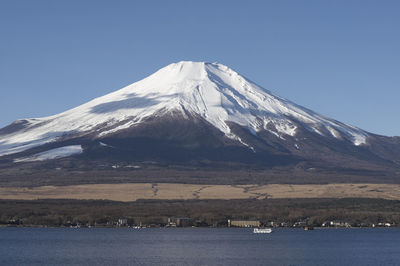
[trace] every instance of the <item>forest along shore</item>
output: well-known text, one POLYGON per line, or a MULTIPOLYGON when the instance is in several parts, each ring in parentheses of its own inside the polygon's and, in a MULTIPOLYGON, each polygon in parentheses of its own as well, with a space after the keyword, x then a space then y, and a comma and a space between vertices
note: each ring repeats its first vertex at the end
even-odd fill
POLYGON ((365 227, 398 227, 400 223, 400 200, 393 200, 358 198, 328 199, 323 198, 307 199, 259 199, 207 200, 139 200, 132 202, 124 202, 100 200, 62 200, 58 199, 36 200, 0 200, 0 226, 17 226, 84 227, 116 227, 139 226, 153 227, 176 226, 217 227, 228 227, 228 220, 251 221, 247 224, 256 224, 269 227, 365 227))

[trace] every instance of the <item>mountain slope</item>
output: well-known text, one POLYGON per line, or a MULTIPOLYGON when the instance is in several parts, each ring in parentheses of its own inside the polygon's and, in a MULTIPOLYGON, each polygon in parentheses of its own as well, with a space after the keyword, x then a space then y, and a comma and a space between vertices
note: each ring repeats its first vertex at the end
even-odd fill
POLYGON ((95 132, 99 138, 138 124, 146 117, 177 111, 198 115, 224 133, 227 137, 240 141, 238 137, 233 134, 227 122, 233 122, 246 127, 254 134, 262 130, 266 130, 284 139, 286 135, 295 136, 299 124, 311 131, 324 135, 332 136, 339 139, 348 139, 356 145, 365 144, 368 133, 354 127, 324 117, 284 99, 274 95, 246 79, 228 67, 218 64, 191 62, 181 62, 167 66, 151 76, 115 92, 93 100, 85 104, 57 115, 38 119, 27 119, 17 121, 10 126, 0 130, 0 155, 15 153, 49 142, 53 141, 62 136, 75 135, 83 135, 95 132))
MULTIPOLYGON (((367 177, 399 179, 400 169, 400 139, 376 135, 323 116, 273 94, 245 78, 226 66, 216 63, 190 62, 179 62, 165 67, 148 77, 119 90, 62 113, 49 117, 19 120, 0 130, 0 175, 17 177, 21 169, 33 175, 39 171, 43 177, 43 171, 59 169, 51 175, 60 175, 60 171, 78 171, 82 174, 97 171, 95 175, 108 175, 115 178, 115 171, 123 169, 128 172, 157 167, 172 169, 193 167, 196 177, 199 169, 225 171, 236 169, 255 171, 263 170, 278 179, 288 175, 318 178, 325 181, 332 176, 340 181, 355 175, 357 180, 367 177)), ((257 182, 263 179, 257 176, 257 182)))

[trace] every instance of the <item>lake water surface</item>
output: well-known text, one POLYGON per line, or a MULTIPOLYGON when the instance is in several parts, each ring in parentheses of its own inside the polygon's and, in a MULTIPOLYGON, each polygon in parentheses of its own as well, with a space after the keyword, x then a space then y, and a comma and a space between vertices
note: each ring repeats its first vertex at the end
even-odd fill
POLYGON ((82 228, 78 229, 62 228, 0 228, 0 265, 7 265, 375 265, 400 265, 400 229, 332 229, 305 231, 298 229, 277 229, 271 234, 253 234, 251 229, 235 229, 231 228, 217 229, 210 228, 154 229, 120 229, 82 228))

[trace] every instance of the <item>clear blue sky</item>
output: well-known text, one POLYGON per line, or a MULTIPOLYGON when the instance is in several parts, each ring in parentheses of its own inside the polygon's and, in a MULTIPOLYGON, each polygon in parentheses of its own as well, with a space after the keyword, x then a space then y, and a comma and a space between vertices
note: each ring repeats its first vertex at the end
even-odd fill
POLYGON ((400 1, 320 1, 153 1, 83 1, 0 0, 0 128, 19 118, 48 116, 58 113, 120 88, 143 78, 170 63, 185 60, 219 62, 229 66, 255 82, 279 95, 322 114, 378 134, 400 136, 400 1))

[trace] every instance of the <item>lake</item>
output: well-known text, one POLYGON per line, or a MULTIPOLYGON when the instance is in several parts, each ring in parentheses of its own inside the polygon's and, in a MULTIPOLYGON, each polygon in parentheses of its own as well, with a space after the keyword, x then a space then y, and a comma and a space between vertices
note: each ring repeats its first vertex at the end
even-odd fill
POLYGON ((253 234, 251 229, 227 228, 151 228, 147 229, 111 228, 0 228, 0 265, 375 265, 400 265, 400 229, 330 229, 307 231, 299 229, 277 229, 271 234, 253 234))

